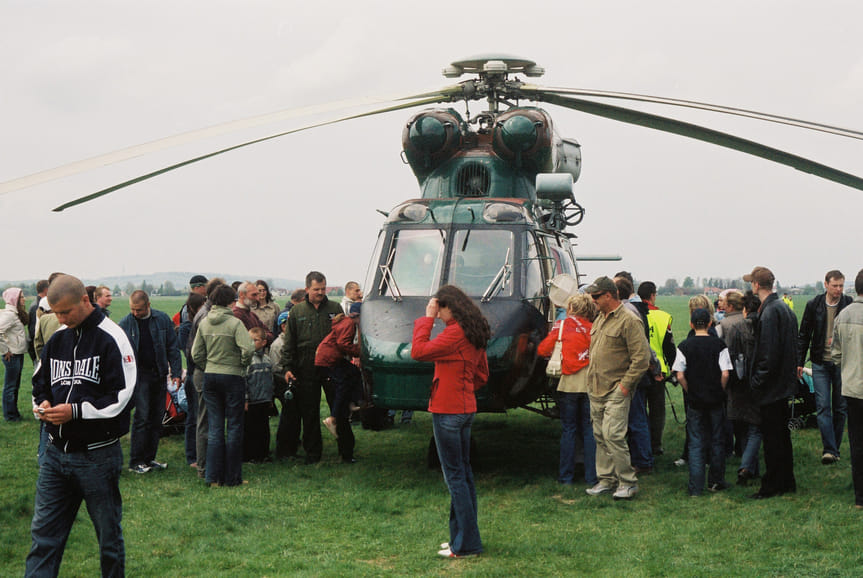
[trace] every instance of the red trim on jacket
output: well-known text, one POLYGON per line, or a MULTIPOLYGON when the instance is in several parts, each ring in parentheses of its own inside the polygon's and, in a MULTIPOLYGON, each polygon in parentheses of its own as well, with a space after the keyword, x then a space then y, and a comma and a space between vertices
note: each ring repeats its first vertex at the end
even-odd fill
POLYGON ((360 345, 353 342, 357 331, 357 323, 351 317, 344 317, 334 324, 330 333, 326 335, 316 350, 315 366, 332 367, 347 356, 357 358, 360 354, 360 345))
MULTIPOLYGON (((571 375, 586 367, 589 363, 590 332, 593 324, 582 317, 568 316, 565 321, 562 339, 562 374, 571 375)), ((557 340, 561 321, 557 321, 537 349, 539 355, 546 358, 550 357, 552 353, 557 340)))
POLYGON ((475 413, 477 408, 475 392, 487 382, 489 375, 488 363, 485 349, 477 349, 468 341, 461 327, 454 319, 449 322, 443 332, 431 341, 430 336, 434 321, 432 317, 423 317, 415 320, 411 353, 413 360, 434 362, 435 370, 428 410, 432 413, 447 414, 458 414, 475 413))

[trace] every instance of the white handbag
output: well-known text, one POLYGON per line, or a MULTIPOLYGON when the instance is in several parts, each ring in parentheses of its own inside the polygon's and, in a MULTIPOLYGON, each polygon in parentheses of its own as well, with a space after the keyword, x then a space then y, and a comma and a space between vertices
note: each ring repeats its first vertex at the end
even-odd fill
POLYGON ((554 378, 558 378, 562 376, 562 333, 565 320, 564 318, 561 322, 557 340, 550 358, 546 367, 546 376, 554 378))

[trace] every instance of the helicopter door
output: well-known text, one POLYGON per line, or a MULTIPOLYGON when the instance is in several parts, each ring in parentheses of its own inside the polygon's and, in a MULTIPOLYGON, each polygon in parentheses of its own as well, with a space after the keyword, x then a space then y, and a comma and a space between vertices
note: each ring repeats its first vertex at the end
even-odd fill
POLYGON ((547 276, 544 263, 546 259, 538 240, 531 231, 524 231, 524 252, 523 269, 521 278, 523 299, 541 311, 544 315, 548 313, 546 282, 547 276))

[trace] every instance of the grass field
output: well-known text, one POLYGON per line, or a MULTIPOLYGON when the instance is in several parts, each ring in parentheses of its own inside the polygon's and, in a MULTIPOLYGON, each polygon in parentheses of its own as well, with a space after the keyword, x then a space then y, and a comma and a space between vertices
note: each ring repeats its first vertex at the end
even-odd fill
MULTIPOLYGON (((755 489, 735 487, 728 491, 692 499, 686 493, 687 472, 672 466, 682 447, 684 429, 668 411, 664 455, 657 458, 657 472, 640 480, 641 493, 630 503, 613 502, 609 496, 588 497, 582 484, 563 488, 556 483, 559 423, 519 409, 506 415, 480 415, 473 430, 478 449, 474 458, 481 530, 487 553, 477 559, 445 560, 434 555, 439 543, 447 540, 448 494, 440 473, 425 467, 425 454, 431 431, 430 415, 418 411, 412 424, 378 433, 356 428, 358 464, 340 464, 333 439, 324 437, 324 461, 312 467, 293 462, 243 466, 248 487, 208 489, 184 463, 181 436, 162 438, 158 458, 171 464, 166 471, 140 476, 124 472, 121 480, 128 574, 143 576, 241 576, 512 575, 687 576, 857 576, 863 563, 859 537, 860 513, 854 510, 846 439, 841 463, 822 467, 817 429, 793 432, 798 493, 754 503, 746 498, 755 489)), ((29 531, 36 475, 37 423, 27 420, 17 424, 0 423, 0 576, 20 575, 30 543, 29 531)), ((98 576, 97 544, 86 512, 81 512, 66 548, 62 576, 98 576)), ((674 314, 676 339, 686 334, 686 298, 665 298, 658 304, 674 314)), ((22 413, 28 411, 31 367, 26 363, 20 406, 22 413)), ((155 306, 173 315, 181 300, 156 300, 155 306)), ((117 298, 112 317, 118 321, 129 307, 117 298)), ((672 403, 682 415, 679 389, 671 388, 672 403)), ((733 481, 738 459, 729 460, 727 477, 733 481)), ((124 455, 128 456, 128 436, 123 439, 124 455)), ((798 315, 805 302, 797 299, 798 315)))

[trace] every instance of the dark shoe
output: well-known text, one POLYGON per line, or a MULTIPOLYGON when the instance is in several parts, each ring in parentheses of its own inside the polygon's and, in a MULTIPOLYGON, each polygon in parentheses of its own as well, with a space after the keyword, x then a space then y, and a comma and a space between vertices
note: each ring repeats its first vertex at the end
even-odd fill
POLYGON ((746 486, 750 480, 756 479, 758 477, 745 468, 738 471, 737 481, 737 485, 742 486, 746 486))
POLYGON ((724 481, 720 482, 717 482, 708 486, 708 490, 712 492, 717 492, 725 490, 730 487, 728 483, 724 481))
POLYGON ((142 464, 138 464, 129 468, 130 472, 138 474, 145 474, 151 471, 152 467, 142 464))
POLYGON ((821 459, 821 464, 827 465, 835 463, 839 461, 839 456, 833 454, 828 452, 824 452, 821 459))
POLYGON ((163 470, 167 469, 168 465, 167 463, 162 463, 155 460, 153 460, 149 463, 149 467, 154 470, 163 470))

